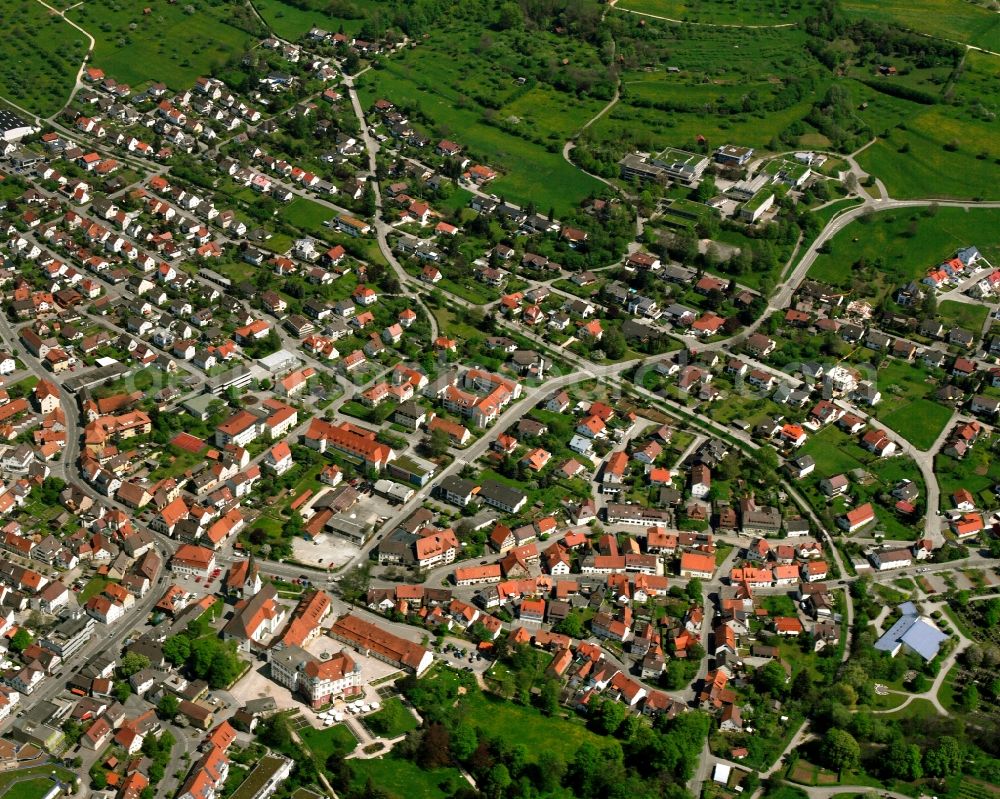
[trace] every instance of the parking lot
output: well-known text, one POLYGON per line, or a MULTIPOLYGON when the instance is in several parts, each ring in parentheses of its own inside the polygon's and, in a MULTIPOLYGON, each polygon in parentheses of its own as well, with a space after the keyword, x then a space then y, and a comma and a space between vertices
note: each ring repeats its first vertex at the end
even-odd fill
POLYGON ((942 593, 948 590, 948 585, 941 574, 928 574, 930 573, 920 575, 930 587, 934 593, 942 593))
POLYGON ((214 594, 220 591, 224 577, 221 567, 215 569, 206 579, 199 576, 187 575, 172 573, 169 575, 172 583, 176 584, 189 591, 196 593, 205 593, 214 594))

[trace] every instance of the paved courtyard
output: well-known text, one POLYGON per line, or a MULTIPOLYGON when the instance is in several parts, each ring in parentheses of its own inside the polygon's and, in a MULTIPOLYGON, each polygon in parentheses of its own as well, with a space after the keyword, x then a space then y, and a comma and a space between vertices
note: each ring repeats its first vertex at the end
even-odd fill
POLYGON ((255 659, 254 666, 229 692, 241 703, 256 699, 270 697, 274 699, 279 710, 300 709, 305 709, 305 705, 298 699, 292 696, 291 692, 271 680, 269 674, 269 664, 255 659))
MULTIPOLYGON (((270 697, 274 699, 279 710, 297 710, 310 725, 318 728, 323 726, 316 713, 303 702, 300 697, 293 695, 290 691, 271 680, 268 663, 255 659, 254 666, 229 692, 241 703, 255 699, 270 697)), ((363 701, 369 703, 382 701, 378 691, 387 684, 372 687, 371 683, 401 671, 381 661, 359 654, 342 643, 322 634, 305 646, 306 650, 322 659, 324 654, 332 656, 346 649, 347 654, 360 666, 364 692, 363 701)), ((334 709, 343 710, 345 703, 339 700, 334 703, 334 709)))
POLYGON ((338 535, 327 533, 321 533, 315 540, 311 541, 297 537, 293 541, 293 553, 295 560, 321 568, 328 567, 332 564, 335 567, 356 557, 360 550, 358 546, 338 535))

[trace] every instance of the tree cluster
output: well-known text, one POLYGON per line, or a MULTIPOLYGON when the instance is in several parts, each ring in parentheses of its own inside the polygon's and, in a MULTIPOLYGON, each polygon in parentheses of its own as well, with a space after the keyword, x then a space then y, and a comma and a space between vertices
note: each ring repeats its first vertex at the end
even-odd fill
POLYGON ((163 645, 164 655, 169 662, 181 668, 192 678, 206 680, 212 688, 224 688, 230 685, 244 669, 244 661, 238 656, 234 642, 225 642, 213 637, 193 637, 188 633, 181 633, 167 639, 163 645))

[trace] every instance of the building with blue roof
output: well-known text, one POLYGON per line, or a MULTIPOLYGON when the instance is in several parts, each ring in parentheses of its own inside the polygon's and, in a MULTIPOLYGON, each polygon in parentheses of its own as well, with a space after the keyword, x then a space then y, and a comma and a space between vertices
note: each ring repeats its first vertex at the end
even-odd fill
POLYGON ((941 643, 949 637, 938 628, 930 618, 923 616, 912 602, 905 602, 899 608, 902 615, 890 629, 884 633, 874 645, 877 650, 887 652, 894 657, 904 648, 916 653, 929 662, 938 654, 941 643))

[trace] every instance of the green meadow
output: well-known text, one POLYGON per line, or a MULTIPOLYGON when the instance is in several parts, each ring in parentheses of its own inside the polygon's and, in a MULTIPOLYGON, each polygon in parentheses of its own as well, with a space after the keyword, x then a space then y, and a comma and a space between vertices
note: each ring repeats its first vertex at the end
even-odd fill
POLYGON ((0 6, 0 27, 7 43, 0 58, 0 96, 41 116, 48 116, 59 111, 68 100, 80 66, 87 51, 87 44, 83 35, 56 15, 51 13, 35 0, 5 0, 0 6))
POLYGON ((87 0, 69 12, 69 16, 95 37, 96 43, 92 63, 110 76, 135 87, 147 81, 161 81, 174 90, 189 88, 198 76, 210 74, 231 59, 239 57, 254 41, 253 37, 228 23, 225 7, 221 5, 170 3, 165 0, 145 0, 141 2, 117 2, 113 0, 87 0), (144 7, 150 8, 151 14, 143 14, 144 7))
POLYGON ((894 23, 918 32, 949 39, 994 51, 1000 50, 1000 15, 978 3, 952 0, 842 0, 842 8, 851 14, 886 23, 894 23))

